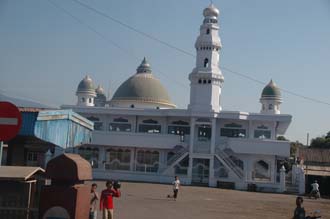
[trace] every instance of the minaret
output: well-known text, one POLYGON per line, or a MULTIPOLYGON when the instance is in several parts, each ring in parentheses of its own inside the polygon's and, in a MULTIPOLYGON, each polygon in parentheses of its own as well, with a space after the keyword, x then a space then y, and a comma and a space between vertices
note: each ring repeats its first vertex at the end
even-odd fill
POLYGON ((83 80, 79 83, 76 93, 77 99, 78 100, 77 103, 78 106, 94 106, 94 99, 96 96, 96 94, 93 82, 91 78, 87 75, 86 75, 83 80))
POLYGON ((260 102, 262 106, 261 105, 261 109, 260 113, 265 114, 280 114, 280 104, 282 103, 282 99, 280 90, 275 83, 274 83, 272 79, 264 88, 261 95, 260 102))
POLYGON ((197 54, 196 59, 196 66, 189 76, 190 84, 190 104, 188 105, 188 109, 198 112, 219 112, 221 108, 220 104, 221 88, 224 81, 224 78, 219 67, 219 51, 222 47, 220 38, 218 34, 219 27, 217 18, 219 14, 219 10, 212 4, 203 10, 204 19, 203 23, 200 27, 200 34, 196 41, 195 46, 197 54))

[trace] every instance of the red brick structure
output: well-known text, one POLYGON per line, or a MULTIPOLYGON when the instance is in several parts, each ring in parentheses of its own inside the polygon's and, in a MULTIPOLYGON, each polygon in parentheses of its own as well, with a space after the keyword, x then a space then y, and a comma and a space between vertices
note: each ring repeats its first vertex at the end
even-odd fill
POLYGON ((39 219, 45 219, 54 217, 66 219, 88 219, 89 215, 90 195, 90 187, 84 184, 84 180, 91 180, 92 178, 91 166, 88 162, 78 155, 74 154, 63 154, 47 162, 46 177, 51 179, 51 185, 44 187, 41 192, 39 211, 39 219))

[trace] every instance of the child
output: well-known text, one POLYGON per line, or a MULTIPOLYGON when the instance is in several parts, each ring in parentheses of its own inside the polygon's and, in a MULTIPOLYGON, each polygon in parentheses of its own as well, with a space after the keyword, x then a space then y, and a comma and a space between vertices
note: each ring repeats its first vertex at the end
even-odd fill
POLYGON ((172 184, 173 184, 173 196, 169 195, 166 197, 171 198, 173 198, 175 201, 177 198, 178 193, 180 186, 180 179, 179 181, 178 176, 175 176, 175 179, 172 184))
POLYGON ((114 208, 113 201, 113 197, 120 197, 121 195, 120 191, 117 187, 113 189, 113 185, 112 181, 107 181, 106 184, 107 189, 103 190, 101 194, 100 205, 100 210, 103 211, 103 219, 114 219, 114 214, 113 210, 114 208))
POLYGON ((302 208, 303 198, 301 197, 297 197, 296 200, 296 206, 297 206, 294 212, 294 214, 293 219, 305 219, 305 211, 303 207, 302 208))
POLYGON ((98 184, 93 183, 91 187, 91 193, 90 208, 90 212, 89 219, 97 219, 97 201, 99 200, 99 196, 97 192, 96 193, 97 185, 98 184))

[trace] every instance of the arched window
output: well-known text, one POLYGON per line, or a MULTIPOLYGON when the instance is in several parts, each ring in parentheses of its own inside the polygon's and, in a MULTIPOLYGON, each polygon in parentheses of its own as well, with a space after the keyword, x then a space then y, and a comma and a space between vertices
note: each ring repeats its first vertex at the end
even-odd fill
POLYGON ((82 102, 85 102, 85 98, 83 97, 81 98, 82 102))
POLYGON ((208 83, 211 84, 211 80, 209 78, 208 83))
POLYGON ((199 78, 198 83, 201 84, 202 82, 201 78, 200 80, 199 78))
POLYGON ((135 107, 133 103, 130 107, 133 108, 135 107))
POLYGON ((206 31, 206 34, 209 34, 210 32, 210 30, 208 28, 206 31))
POLYGON ((113 148, 106 150, 106 162, 105 167, 106 169, 115 170, 129 170, 130 168, 130 159, 131 151, 127 149, 126 150, 120 149, 111 149, 113 148))
POLYGON ((271 177, 270 166, 271 165, 267 162, 263 160, 259 160, 254 163, 253 172, 252 176, 254 180, 259 181, 269 181, 271 177))
POLYGON ((204 67, 207 68, 209 63, 208 64, 209 61, 206 57, 204 60, 204 67))
POLYGON ((269 110, 273 110, 273 104, 269 104, 269 110))
POLYGON ((206 79, 204 79, 203 82, 203 84, 206 84, 206 79))
POLYGON ((139 150, 137 153, 137 160, 136 167, 136 171, 145 172, 156 172, 158 171, 159 161, 159 152, 157 151, 149 151, 139 150))

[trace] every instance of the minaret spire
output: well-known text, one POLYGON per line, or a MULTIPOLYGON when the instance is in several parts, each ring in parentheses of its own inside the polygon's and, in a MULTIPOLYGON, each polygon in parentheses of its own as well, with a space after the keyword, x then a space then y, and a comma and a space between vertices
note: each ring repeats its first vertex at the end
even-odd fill
POLYGON ((189 109, 199 111, 211 111, 218 112, 221 110, 220 101, 221 87, 224 80, 223 76, 219 67, 219 52, 222 46, 220 38, 218 33, 219 29, 218 21, 219 11, 212 3, 209 6, 203 10, 204 21, 200 27, 200 33, 195 43, 196 54, 196 65, 189 77, 191 82, 190 103, 188 107, 189 109))

